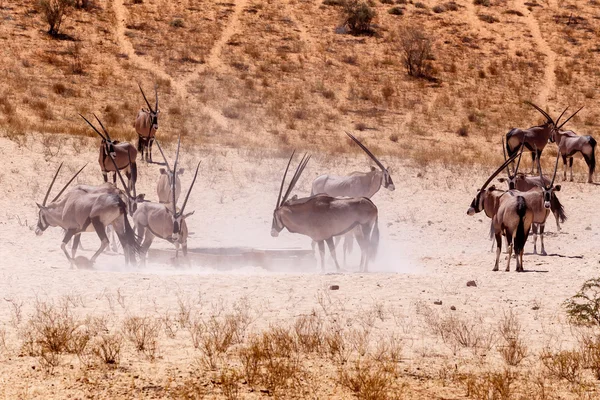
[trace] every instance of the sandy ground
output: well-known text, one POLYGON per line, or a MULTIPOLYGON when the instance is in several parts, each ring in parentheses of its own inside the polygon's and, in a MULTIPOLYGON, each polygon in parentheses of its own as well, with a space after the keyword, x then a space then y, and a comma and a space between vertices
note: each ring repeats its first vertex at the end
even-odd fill
MULTIPOLYGON (((380 304, 389 312, 381 332, 396 332, 403 337, 406 368, 440 361, 431 355, 445 355, 449 350, 418 321, 417 304, 426 304, 446 313, 454 305, 459 316, 479 317, 493 325, 501 314, 511 308, 519 316, 530 348, 537 349, 550 345, 557 348, 568 347, 573 340, 561 303, 576 292, 584 280, 597 275, 598 261, 596 246, 600 220, 593 211, 599 188, 595 185, 565 182, 559 196, 570 218, 558 234, 553 221, 547 225, 546 257, 531 254, 534 245, 527 243, 524 264, 527 273, 506 272, 492 272, 494 258, 487 235, 490 221, 483 214, 467 217, 467 208, 488 171, 434 168, 418 170, 401 160, 384 160, 392 166, 396 192, 382 190, 373 197, 379 209, 382 242, 379 256, 369 273, 357 273, 357 250, 344 273, 335 274, 331 263, 326 273, 320 273, 317 264, 298 271, 284 265, 272 272, 252 264, 225 272, 197 265, 178 267, 150 262, 147 268, 125 267, 122 254, 101 254, 94 270, 72 270, 60 249, 62 230, 50 227, 42 237, 36 237, 32 229, 37 219, 36 201, 40 203, 60 159, 70 174, 84 162, 90 162, 78 182, 94 184, 102 181, 91 142, 81 148, 65 136, 61 154, 46 161, 33 137, 22 147, 0 137, 3 160, 0 229, 0 325, 7 330, 7 348, 0 352, 0 398, 62 397, 69 393, 77 395, 79 388, 32 369, 35 359, 20 357, 18 333, 10 328, 12 302, 22 302, 24 316, 31 312, 36 299, 52 301, 67 296, 80 299, 77 311, 91 315, 141 315, 177 309, 178 300, 185 299, 209 308, 217 304, 230 305, 243 298, 259 316, 253 324, 258 328, 293 318, 320 307, 324 295, 347 319, 380 304), (466 287, 469 280, 475 280, 478 287, 466 287), (327 290, 333 284, 341 286, 339 291, 327 290), (432 305, 437 300, 443 301, 441 306, 432 305)), ((284 231, 277 239, 270 236, 271 217, 286 154, 226 149, 195 150, 195 154, 184 147, 182 163, 186 170, 182 182, 183 192, 188 188, 194 163, 202 159, 201 170, 187 209, 196 213, 188 219, 190 248, 242 246, 267 248, 310 247, 310 239, 284 231)), ((294 193, 309 194, 311 180, 325 171, 342 174, 369 168, 366 156, 351 161, 342 157, 314 156, 294 193)), ((143 370, 150 376, 164 369, 186 370, 194 356, 193 348, 170 340, 161 350, 161 363, 128 362, 132 371, 143 370)), ((155 186, 159 166, 140 163, 138 193, 146 193, 148 199, 156 199, 155 186)), ((94 234, 83 234, 84 255, 89 257, 99 242, 94 234)), ((169 249, 171 244, 155 240, 153 247, 169 249)), ((58 180, 55 194, 69 174, 65 173, 58 180)))

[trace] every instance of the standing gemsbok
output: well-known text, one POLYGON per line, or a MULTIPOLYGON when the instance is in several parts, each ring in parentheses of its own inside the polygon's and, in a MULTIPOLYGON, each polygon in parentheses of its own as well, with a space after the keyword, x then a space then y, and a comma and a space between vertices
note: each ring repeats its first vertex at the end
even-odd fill
POLYGON ((536 158, 540 157, 543 150, 554 132, 559 129, 558 124, 564 112, 561 114, 556 122, 543 110, 536 105, 530 102, 525 103, 533 107, 546 118, 546 122, 540 126, 536 126, 526 129, 512 128, 506 135, 506 148, 509 156, 516 154, 522 143, 531 152, 532 160, 531 173, 533 173, 536 158))
POLYGON ((140 85, 138 85, 148 108, 147 110, 143 108, 137 114, 134 124, 135 129, 138 135, 138 145, 137 149, 141 154, 143 160, 145 151, 145 162, 152 162, 152 147, 158 127, 159 101, 158 103, 157 85, 154 86, 155 96, 155 105, 154 110, 148 101, 140 85))
POLYGON ((170 169, 163 151, 157 139, 155 141, 164 160, 166 168, 160 168, 160 174, 161 174, 157 183, 157 192, 159 203, 170 203, 173 198, 173 186, 174 188, 174 201, 177 202, 181 192, 181 186, 180 175, 184 174, 185 168, 180 168, 176 171, 170 169))
POLYGON ((567 160, 569 161, 570 177, 570 181, 573 181, 573 157, 580 152, 588 167, 588 183, 593 183, 593 175, 595 171, 596 160, 595 159, 595 150, 597 143, 595 139, 589 135, 580 136, 571 130, 566 131, 558 130, 550 137, 551 141, 556 142, 558 149, 563 161, 564 169, 563 179, 567 181, 567 160))
POLYGON ((83 168, 68 182, 50 204, 46 204, 49 194, 63 164, 60 165, 48 189, 42 205, 38 204, 39 212, 36 235, 40 236, 50 226, 58 226, 66 230, 61 248, 73 268, 76 260, 67 253, 66 246, 73 236, 85 231, 95 231, 101 240, 101 246, 90 259, 92 265, 109 243, 106 233, 106 226, 117 223, 120 227, 118 231, 119 238, 124 249, 126 262, 139 251, 139 245, 134 232, 127 218, 127 206, 121 195, 115 193, 100 191, 71 190, 62 199, 58 199, 68 186, 83 168))
POLYGON ((487 186, 506 166, 516 158, 517 154, 515 153, 488 178, 473 200, 466 214, 471 216, 483 210, 487 216, 492 219, 492 227, 497 246, 495 263, 493 271, 498 271, 500 257, 502 245, 502 235, 506 236, 508 244, 509 252, 506 271, 510 271, 510 263, 513 247, 517 260, 516 272, 523 272, 523 256, 524 246, 528 237, 533 218, 533 212, 529 209, 523 196, 517 195, 509 191, 498 190, 493 186, 487 188, 487 186))
MULTIPOLYGON (((370 198, 378 192, 382 186, 391 191, 395 191, 395 187, 388 169, 377 159, 369 149, 350 133, 346 132, 347 136, 351 138, 376 164, 380 170, 372 167, 370 172, 354 172, 347 176, 323 175, 316 178, 312 184, 311 195, 323 193, 333 197, 363 197, 370 198)), ((344 265, 346 264, 346 254, 351 251, 353 240, 353 233, 349 232, 345 236, 343 249, 344 265)), ((340 238, 336 238, 336 248, 340 238)))
POLYGON ((108 182, 108 172, 113 172, 113 184, 116 184, 116 179, 118 170, 124 170, 128 181, 127 189, 132 192, 134 197, 136 196, 137 168, 136 160, 137 156, 137 151, 131 143, 125 142, 121 142, 111 139, 109 134, 102 123, 94 113, 94 116, 102 128, 104 135, 98 131, 98 130, 93 124, 80 114, 80 115, 88 124, 102 139, 99 151, 99 163, 103 176, 104 182, 108 182))
MULTIPOLYGON (((188 229, 185 219, 194 213, 193 211, 189 213, 185 214, 185 208, 191 192, 197 177, 200 162, 199 161, 193 179, 180 210, 178 210, 176 205, 174 180, 172 183, 172 201, 168 204, 145 202, 140 204, 133 216, 134 224, 139 236, 144 238, 141 250, 141 257, 142 265, 145 265, 146 259, 146 255, 155 237, 158 237, 175 245, 176 249, 176 257, 178 257, 180 244, 185 258, 187 255, 187 247, 188 229)), ((177 166, 180 146, 180 139, 179 137, 173 170, 177 170, 177 166)), ((165 162, 168 167, 168 163, 165 157, 165 162)))
POLYGON ((308 236, 319 245, 322 272, 325 268, 324 259, 324 245, 326 241, 338 271, 339 267, 336 256, 333 238, 351 231, 355 228, 359 228, 357 239, 362 252, 360 270, 366 272, 368 268, 368 261, 375 258, 379 242, 378 213, 377 207, 366 197, 337 198, 322 194, 318 194, 305 198, 299 198, 288 199, 310 158, 305 155, 300 162, 283 197, 282 192, 288 170, 295 152, 293 152, 289 160, 282 181, 273 215, 271 235, 276 238, 283 229, 287 228, 289 232, 302 234, 308 236))

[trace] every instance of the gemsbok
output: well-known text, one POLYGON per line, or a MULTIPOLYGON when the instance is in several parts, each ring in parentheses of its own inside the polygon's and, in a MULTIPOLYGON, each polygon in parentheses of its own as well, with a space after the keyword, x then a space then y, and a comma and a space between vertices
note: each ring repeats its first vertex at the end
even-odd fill
POLYGON ((50 204, 46 204, 50 192, 63 164, 61 164, 55 174, 42 204, 38 204, 39 211, 36 235, 40 236, 49 226, 60 227, 66 230, 61 247, 64 253, 73 268, 76 263, 75 259, 68 254, 66 246, 73 236, 86 231, 95 231, 102 242, 100 247, 89 261, 93 264, 109 243, 106 233, 106 227, 111 224, 120 225, 116 230, 125 252, 126 263, 130 262, 132 256, 135 261, 135 255, 140 249, 134 232, 127 218, 127 206, 121 194, 102 191, 89 191, 78 189, 69 191, 63 198, 59 199, 61 195, 83 168, 68 182, 50 204))
POLYGON ((290 233, 297 233, 308 236, 314 241, 318 243, 321 262, 321 271, 325 270, 324 251, 324 243, 327 243, 338 272, 340 268, 336 256, 333 238, 344 234, 356 228, 360 230, 356 237, 361 249, 361 262, 359 270, 367 273, 369 260, 375 258, 379 242, 378 215, 377 207, 366 197, 337 198, 322 194, 316 194, 309 197, 288 199, 310 158, 305 155, 301 160, 282 198, 282 194, 288 170, 295 153, 293 152, 288 162, 281 184, 272 220, 271 235, 276 238, 285 227, 290 233))
POLYGON ((557 130, 550 139, 557 144, 559 153, 562 157, 564 168, 563 180, 567 181, 567 160, 569 161, 570 177, 569 181, 573 181, 573 158, 577 153, 581 153, 588 167, 588 183, 593 183, 593 175, 595 171, 596 160, 595 159, 595 150, 597 143, 595 139, 589 135, 580 136, 571 130, 565 131, 561 130, 557 130))
POLYGON ((136 197, 137 167, 136 161, 138 152, 131 143, 112 140, 108 132, 98 117, 94 113, 94 116, 104 132, 104 135, 89 121, 82 115, 80 115, 86 122, 101 138, 101 143, 99 151, 99 163, 103 176, 104 182, 108 182, 108 172, 113 172, 113 184, 116 184, 117 174, 117 170, 124 170, 126 176, 128 180, 128 184, 127 189, 136 197))
POLYGON ((152 147, 158 128, 158 115, 160 112, 158 108, 159 106, 157 90, 157 85, 154 86, 155 96, 155 107, 153 109, 146 97, 140 85, 138 84, 139 88, 148 107, 148 109, 141 108, 136 117, 134 124, 135 129, 138 135, 138 145, 137 149, 141 154, 141 158, 147 162, 152 162, 152 147))
POLYGON ((535 126, 527 129, 513 128, 506 135, 506 149, 509 156, 515 155, 522 144, 531 152, 532 160, 531 173, 533 173, 536 158, 540 157, 542 152, 552 135, 557 129, 558 124, 564 112, 561 115, 556 122, 543 110, 536 105, 530 102, 525 103, 533 107, 546 118, 546 122, 539 126, 535 126))
MULTIPOLYGON (((346 132, 346 135, 352 139, 375 163, 379 168, 379 170, 374 167, 368 172, 354 172, 347 176, 338 176, 325 174, 318 177, 312 183, 311 195, 320 194, 326 194, 333 197, 363 197, 370 198, 378 192, 382 186, 391 191, 395 191, 395 186, 388 170, 373 154, 369 149, 350 133, 346 132)), ((351 231, 344 235, 343 255, 344 259, 343 263, 346 264, 346 254, 351 252, 355 234, 351 231)), ((339 244, 340 237, 335 238, 335 248, 339 244)))
MULTIPOLYGON (((192 182, 188 190, 181 209, 177 209, 175 197, 175 191, 174 182, 172 182, 172 200, 169 204, 148 202, 144 202, 138 205, 137 209, 133 216, 134 224, 139 236, 144 238, 141 249, 141 262, 145 267, 146 259, 146 255, 155 237, 158 237, 175 245, 176 251, 176 258, 178 258, 179 248, 181 245, 184 257, 187 257, 187 248, 188 230, 186 222, 186 218, 193 214, 194 211, 186 214, 185 209, 191 192, 197 177, 200 161, 196 169, 192 182)), ((180 140, 179 138, 173 170, 177 169, 180 145, 180 140)), ((164 162, 168 164, 166 158, 164 162)))
POLYGON ((164 168, 160 168, 160 175, 157 184, 157 192, 159 203, 170 203, 173 198, 173 180, 174 182, 174 197, 176 203, 178 201, 181 191, 181 186, 180 175, 184 174, 185 168, 180 168, 176 171, 171 169, 167 161, 163 151, 157 139, 155 141, 165 162, 166 169, 164 168))
MULTIPOLYGON (((518 172, 519 165, 521 156, 520 156, 514 173, 512 173, 507 165, 507 171, 508 179, 503 178, 499 178, 498 181, 503 182, 508 182, 508 190, 517 190, 521 192, 527 192, 535 188, 540 188, 549 185, 551 182, 549 178, 542 176, 529 176, 518 172)), ((564 223, 567 219, 563 206, 554 192, 551 196, 551 207, 550 209, 555 218, 557 231, 561 231, 560 223, 564 223)), ((504 158, 507 159, 506 152, 503 145, 504 158)), ((536 228, 534 224, 534 232, 536 232, 536 228)))
POLYGON ((487 188, 488 184, 511 162, 517 157, 516 152, 488 178, 473 200, 466 214, 471 216, 483 210, 487 216, 492 219, 492 227, 497 246, 495 263, 493 271, 498 271, 501 251, 503 234, 507 239, 509 252, 506 271, 510 271, 510 264, 513 248, 517 259, 516 272, 523 272, 523 251, 531 226, 533 218, 533 213, 528 207, 524 198, 509 191, 498 190, 493 186, 487 188))

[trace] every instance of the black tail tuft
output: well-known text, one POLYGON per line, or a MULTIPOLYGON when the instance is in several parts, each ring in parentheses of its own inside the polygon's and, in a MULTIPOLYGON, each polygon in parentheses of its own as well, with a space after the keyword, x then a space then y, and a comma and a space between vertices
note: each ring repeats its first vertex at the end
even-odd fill
POLYGON ((517 196, 517 214, 519 218, 519 223, 517 228, 516 235, 514 241, 514 248, 515 254, 519 254, 523 251, 527 238, 528 232, 525 232, 524 220, 527 210, 527 206, 525 200, 522 196, 517 196))
POLYGON ((122 242, 122 246, 125 252, 127 248, 136 256, 139 255, 141 251, 141 246, 138 235, 135 232, 130 223, 128 219, 127 206, 123 200, 119 196, 119 203, 120 209, 122 213, 124 221, 124 232, 122 242))
POLYGON ((554 192, 552 192, 551 201, 551 210, 554 215, 559 219, 560 223, 564 223, 567 219, 566 212, 565 214, 564 207, 554 192))
POLYGON ((595 171, 596 162, 595 155, 595 148, 597 143, 595 139, 592 137, 590 135, 588 141, 592 148, 592 152, 590 157, 587 157, 584 155, 586 161, 589 167, 589 169, 590 175, 594 173, 595 171))

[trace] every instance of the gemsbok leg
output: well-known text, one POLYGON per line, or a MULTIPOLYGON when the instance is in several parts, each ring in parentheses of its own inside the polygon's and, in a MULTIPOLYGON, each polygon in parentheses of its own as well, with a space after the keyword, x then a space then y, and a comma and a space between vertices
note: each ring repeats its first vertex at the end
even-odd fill
POLYGON ((546 256, 547 254, 545 250, 544 243, 544 235, 545 223, 541 224, 539 224, 539 229, 541 245, 541 254, 542 256, 546 256))
POLYGON ((72 258, 75 258, 76 253, 77 249, 80 244, 81 234, 75 234, 73 238, 72 248, 71 255, 72 258))
POLYGON ((338 272, 340 269, 340 267, 338 263, 336 255, 336 251, 333 239, 334 238, 330 238, 326 240, 326 242, 327 244, 331 255, 335 263, 336 269, 338 272))
POLYGON ((323 240, 319 241, 318 242, 318 246, 320 255, 321 263, 321 271, 324 272, 325 270, 325 264, 324 259, 325 255, 324 242, 323 240))
POLYGON ((499 261, 502 249, 502 234, 501 232, 497 232, 496 234, 495 232, 496 246, 496 258, 495 265, 493 269, 493 271, 498 271, 499 269, 499 261))
POLYGON ((94 217, 91 222, 97 234, 101 241, 100 247, 92 257, 90 260, 93 264, 97 258, 105 249, 109 245, 109 241, 106 233, 106 229, 98 217, 94 217))
POLYGON ((148 228, 140 228, 145 230, 143 243, 141 247, 140 253, 141 265, 145 267, 146 265, 146 259, 147 253, 150 247, 155 236, 154 235, 148 228))
POLYGON ((66 246, 71 239, 76 233, 76 230, 72 229, 70 229, 66 231, 66 232, 61 245, 61 248, 69 261, 72 269, 74 268, 73 263, 73 259, 68 253, 66 249, 66 246))
POLYGON ((574 157, 570 157, 569 160, 570 178, 570 182, 573 182, 573 167, 574 157))

